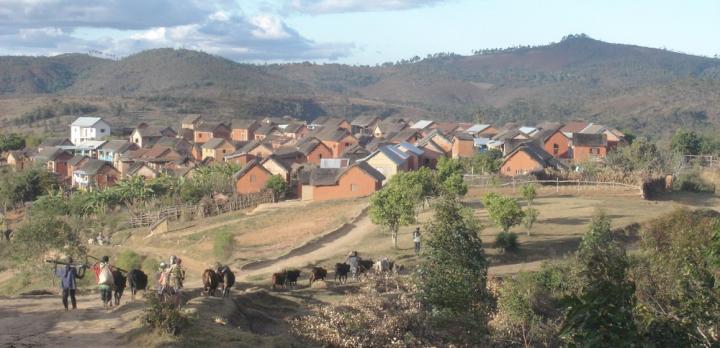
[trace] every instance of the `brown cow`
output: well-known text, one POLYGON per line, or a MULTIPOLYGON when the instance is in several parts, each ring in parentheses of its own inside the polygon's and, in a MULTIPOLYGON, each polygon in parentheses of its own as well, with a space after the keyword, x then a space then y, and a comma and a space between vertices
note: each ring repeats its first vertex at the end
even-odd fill
POLYGON ((321 267, 317 266, 313 267, 312 266, 311 273, 309 279, 309 283, 311 286, 313 282, 319 280, 324 280, 327 275, 327 270, 321 267))
POLYGON ((212 269, 206 269, 203 273, 202 277, 203 287, 203 291, 206 296, 215 296, 215 293, 219 285, 220 279, 217 273, 212 269))
POLYGON ((277 285, 278 286, 282 288, 285 288, 286 280, 286 272, 284 271, 282 272, 274 273, 272 276, 272 289, 275 290, 277 285))

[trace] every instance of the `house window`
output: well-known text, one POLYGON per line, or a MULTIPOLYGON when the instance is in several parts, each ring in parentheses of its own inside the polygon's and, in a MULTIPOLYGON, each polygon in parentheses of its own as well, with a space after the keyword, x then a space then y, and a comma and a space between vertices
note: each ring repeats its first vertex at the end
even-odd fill
POLYGON ((250 182, 252 183, 256 182, 256 177, 255 175, 251 175, 250 178, 250 182))
POLYGON ((319 154, 319 159, 322 159, 323 157, 323 155, 321 154, 319 154))
POLYGON ((553 144, 553 153, 554 155, 558 155, 559 151, 559 145, 557 144, 553 144))
POLYGON ((102 133, 105 133, 105 129, 100 129, 101 134, 102 133))
POLYGON ((351 192, 356 192, 358 189, 358 185, 356 184, 351 184, 350 187, 351 192))

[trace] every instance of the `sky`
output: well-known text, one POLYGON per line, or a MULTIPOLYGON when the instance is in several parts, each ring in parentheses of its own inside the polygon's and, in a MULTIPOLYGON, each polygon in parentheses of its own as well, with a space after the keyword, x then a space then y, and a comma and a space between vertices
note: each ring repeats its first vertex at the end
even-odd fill
POLYGON ((471 54, 473 50, 484 48, 502 48, 520 45, 540 45, 559 41, 564 35, 584 33, 599 40, 660 48, 707 56, 720 55, 720 0, 688 0, 684 1, 648 0, 620 1, 616 0, 292 0, 0 0, 0 55, 52 55, 66 53, 86 53, 119 58, 147 49, 165 47, 194 49, 222 56, 240 62, 250 63, 305 61, 373 65, 441 52, 471 54))

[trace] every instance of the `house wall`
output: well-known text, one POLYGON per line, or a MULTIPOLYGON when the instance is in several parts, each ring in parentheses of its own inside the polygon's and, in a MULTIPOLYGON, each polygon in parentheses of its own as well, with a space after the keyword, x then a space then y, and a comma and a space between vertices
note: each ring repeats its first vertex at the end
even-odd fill
POLYGON ((213 138, 213 134, 212 132, 200 131, 195 131, 194 134, 194 142, 198 144, 202 144, 208 141, 213 138))
POLYGON ((383 184, 390 180, 390 179, 400 171, 405 171, 407 163, 401 166, 399 166, 393 161, 386 156, 382 152, 378 152, 376 155, 367 160, 367 163, 385 176, 385 181, 384 179, 383 184))
POLYGON ((314 187, 310 185, 302 185, 300 194, 302 202, 303 201, 312 201, 313 199, 313 195, 314 187))
POLYGON ((328 148, 332 149, 332 156, 336 158, 339 157, 342 152, 347 148, 357 144, 357 140, 352 136, 348 135, 338 142, 330 141, 322 141, 328 148))
POLYGON ((249 129, 241 129, 237 128, 239 129, 233 129, 231 133, 231 139, 234 141, 249 141, 253 139, 254 139, 254 134, 253 130, 249 129))
POLYGON ((224 161, 224 156, 228 155, 234 152, 235 148, 231 144, 223 143, 223 145, 215 149, 202 149, 203 155, 203 159, 210 157, 214 158, 215 160, 220 162, 224 161))
POLYGON ((453 142, 452 149, 452 158, 468 158, 473 157, 475 152, 474 149, 474 142, 470 140, 463 140, 457 139, 453 142))
POLYGON ((264 161, 263 166, 269 171, 270 171, 272 175, 280 175, 287 182, 289 182, 289 178, 290 174, 285 168, 279 165, 275 162, 271 160, 269 160, 265 162, 264 161))
POLYGON ((256 157, 257 158, 266 158, 271 155, 273 151, 264 146, 258 146, 256 147, 250 151, 248 153, 256 157))
POLYGON ((525 175, 529 173, 545 170, 543 166, 523 151, 518 151, 504 162, 500 170, 500 174, 504 176, 516 176, 525 175))
POLYGON ((254 157, 256 156, 249 154, 244 154, 227 160, 227 162, 242 165, 244 166, 246 164, 250 161, 256 158, 254 157))
POLYGON ((157 177, 157 172, 156 172, 145 166, 144 166, 139 169, 139 170, 135 172, 134 176, 139 176, 148 179, 152 179, 157 177))
POLYGON ((590 161, 599 160, 605 158, 607 154, 607 147, 599 147, 577 146, 573 146, 573 161, 576 163, 581 163, 590 161))
POLYGON ((332 150, 325 145, 324 143, 320 143, 307 155, 306 160, 309 163, 320 165, 321 159, 326 158, 332 158, 333 156, 332 150))
POLYGON ((357 167, 353 167, 346 172, 340 179, 337 185, 329 186, 314 186, 312 192, 312 201, 319 201, 339 199, 343 199, 368 196, 380 189, 383 185, 371 176, 367 174, 357 167))
POLYGON ((237 180, 235 184, 236 192, 240 194, 258 192, 262 191, 265 187, 267 180, 270 178, 271 174, 267 171, 256 165, 246 173, 237 180))
POLYGON ((16 159, 14 155, 9 155, 7 159, 7 164, 13 167, 18 170, 22 170, 25 166, 25 161, 21 159, 21 160, 16 159))
POLYGON ((570 139, 565 136, 562 132, 558 131, 545 141, 544 150, 556 158, 569 158, 570 139), (556 153, 555 149, 555 145, 557 145, 558 149, 556 153))

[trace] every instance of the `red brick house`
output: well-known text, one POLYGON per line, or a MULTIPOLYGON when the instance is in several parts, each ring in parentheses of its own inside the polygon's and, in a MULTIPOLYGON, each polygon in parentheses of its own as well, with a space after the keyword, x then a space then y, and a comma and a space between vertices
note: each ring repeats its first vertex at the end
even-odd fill
POLYGON ((353 136, 350 132, 344 128, 339 128, 335 129, 325 128, 318 132, 313 134, 317 138, 323 142, 326 146, 332 150, 333 157, 338 157, 343 152, 345 148, 349 147, 358 143, 357 138, 353 136))
POLYGON ((515 148, 510 154, 506 156, 501 166, 500 174, 504 176, 519 176, 528 175, 544 171, 547 167, 559 170, 564 170, 568 167, 548 153, 536 143, 525 143, 515 148))
POLYGON ((261 165, 259 161, 256 159, 249 162, 239 171, 233 175, 233 180, 236 193, 240 194, 249 193, 260 192, 265 189, 267 181, 273 174, 261 165))
POLYGON ((109 163, 105 161, 94 159, 89 159, 74 170, 72 180, 73 186, 81 190, 86 190, 90 191, 95 190, 101 190, 113 186, 121 177, 121 173, 109 163))
POLYGON ((255 139, 255 132, 261 125, 261 123, 255 120, 248 119, 239 120, 233 121, 232 126, 231 137, 232 141, 239 142, 245 142, 250 141, 255 139))
POLYGON ((297 149, 305 156, 306 162, 314 164, 319 165, 323 158, 333 158, 333 153, 331 148, 326 145, 320 140, 315 137, 305 137, 299 141, 296 145, 297 149))
POLYGON ((604 159, 607 155, 608 149, 607 136, 604 134, 595 134, 573 133, 572 144, 573 161, 576 163, 580 163, 592 161, 599 161, 604 159))
POLYGON ((474 143, 474 139, 471 134, 463 133, 457 133, 453 138, 452 148, 451 153, 451 157, 455 159, 460 158, 469 158, 473 157, 475 153, 474 143))
POLYGON ((310 175, 308 184, 302 186, 302 199, 307 200, 320 201, 351 198, 368 196, 382 188, 382 183, 385 178, 382 174, 373 168, 365 162, 357 162, 349 167, 341 168, 317 168, 313 169, 310 175))
POLYGON ((34 157, 34 161, 40 163, 45 163, 48 172, 56 174, 61 181, 65 181, 70 178, 71 174, 69 171, 69 166, 68 162, 74 157, 71 153, 56 147, 45 147, 34 157))
POLYGON ((543 129, 537 132, 533 137, 537 142, 543 146, 544 150, 556 158, 561 158, 565 159, 570 157, 570 153, 571 139, 560 130, 560 128, 550 128, 548 129, 543 129))
POLYGON ((203 123, 195 127, 194 132, 194 142, 198 144, 202 144, 214 138, 221 138, 230 139, 231 135, 231 128, 223 123, 213 124, 207 124, 203 123))

